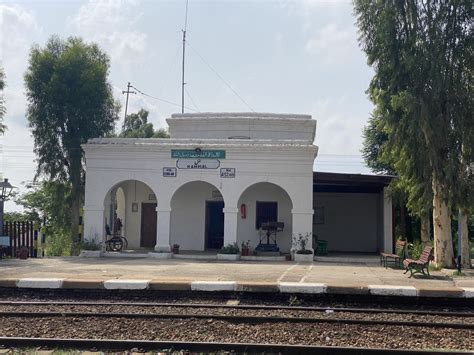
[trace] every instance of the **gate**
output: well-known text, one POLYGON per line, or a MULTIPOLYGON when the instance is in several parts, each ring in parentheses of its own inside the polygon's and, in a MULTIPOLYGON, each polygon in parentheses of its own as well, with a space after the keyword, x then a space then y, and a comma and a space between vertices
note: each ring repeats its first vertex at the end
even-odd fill
POLYGON ((23 248, 28 251, 28 257, 38 257, 38 242, 39 234, 38 225, 31 221, 23 221, 21 222, 4 222, 3 235, 10 237, 10 246, 7 250, 8 255, 14 257, 17 255, 17 251, 23 248))

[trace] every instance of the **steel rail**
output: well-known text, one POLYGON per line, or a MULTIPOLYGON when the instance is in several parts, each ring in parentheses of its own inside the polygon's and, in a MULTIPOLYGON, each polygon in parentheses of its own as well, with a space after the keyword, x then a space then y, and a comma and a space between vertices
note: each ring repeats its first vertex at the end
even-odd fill
POLYGON ((0 306, 6 305, 9 306, 50 306, 54 305, 63 306, 95 306, 99 307, 106 306, 149 307, 201 308, 218 309, 216 308, 231 309, 262 310, 314 311, 319 312, 332 311, 337 312, 360 313, 382 313, 405 314, 441 316, 464 317, 474 317, 474 312, 431 311, 419 310, 398 309, 368 308, 330 307, 289 306, 265 305, 239 305, 217 304, 181 303, 162 303, 140 302, 79 302, 57 301, 0 301, 0 306))
MULTIPOLYGON (((52 349, 62 349, 114 351, 125 351, 133 349, 137 349, 141 351, 165 350, 185 350, 193 352, 201 352, 234 351, 238 353, 276 353, 310 355, 317 353, 330 355, 373 354, 410 355, 447 354, 453 352, 442 350, 394 349, 327 346, 278 344, 236 343, 203 342, 169 341, 129 340, 101 339, 79 339, 57 338, 36 338, 14 337, 0 337, 0 345, 4 347, 26 348, 37 347, 52 349)), ((456 354, 463 355, 472 354, 472 352, 466 351, 456 351, 456 354)))
POLYGON ((0 312, 0 317, 19 318, 54 318, 58 317, 103 318, 115 318, 170 319, 212 319, 238 323, 249 323, 253 324, 272 323, 333 323, 340 324, 377 325, 405 326, 435 328, 449 328, 474 330, 474 324, 441 322, 440 323, 426 322, 399 321, 389 320, 373 320, 355 319, 333 318, 295 317, 271 316, 266 317, 262 316, 215 315, 209 314, 175 314, 145 313, 103 313, 81 312, 0 312))

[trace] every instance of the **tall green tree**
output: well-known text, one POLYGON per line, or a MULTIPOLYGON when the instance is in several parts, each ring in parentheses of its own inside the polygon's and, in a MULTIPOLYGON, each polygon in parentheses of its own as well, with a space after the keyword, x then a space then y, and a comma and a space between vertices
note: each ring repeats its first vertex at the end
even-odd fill
POLYGON ((83 186, 84 178, 82 145, 90 138, 104 136, 113 131, 115 122, 118 118, 119 105, 114 99, 108 78, 110 63, 109 57, 95 44, 85 43, 82 39, 72 37, 65 40, 52 36, 44 48, 36 46, 30 52, 29 65, 25 75, 26 92, 28 103, 27 116, 33 135, 35 144, 34 149, 37 156, 37 176, 43 176, 50 181, 66 183, 70 185, 70 200, 66 202, 70 209, 70 234, 72 242, 71 254, 76 255, 79 251, 79 239, 78 232, 79 210, 83 200, 83 186))
MULTIPOLYGON (((407 165, 417 181, 425 179, 431 182, 434 233, 435 261, 442 266, 453 266, 453 249, 450 223, 453 198, 458 185, 465 185, 465 180, 459 178, 458 173, 467 169, 462 148, 471 143, 470 134, 465 135, 461 132, 472 131, 472 38, 473 27, 471 1, 463 0, 442 1, 402 0, 373 1, 365 0, 354 0, 354 7, 360 35, 359 40, 375 73, 369 88, 369 96, 383 116, 384 124, 393 156, 395 167, 398 173, 407 165)), ((467 197, 459 197, 458 206, 470 203, 467 197)))
POLYGON ((419 218, 421 227, 420 234, 421 240, 424 245, 430 244, 431 227, 430 222, 430 215, 432 200, 432 194, 431 179, 425 177, 430 175, 428 164, 420 159, 427 155, 425 154, 416 155, 413 159, 399 159, 400 155, 404 157, 407 153, 399 147, 390 144, 388 130, 385 126, 385 121, 382 112, 375 108, 363 132, 363 147, 362 152, 365 162, 373 172, 399 176, 398 178, 392 181, 390 188, 393 201, 398 203, 402 209, 407 206, 411 214, 419 218), (421 169, 428 169, 428 171, 422 172, 421 169))
POLYGON ((6 84, 5 81, 5 74, 3 70, 4 69, 0 67, 0 134, 4 134, 6 127, 3 122, 6 111, 5 101, 3 96, 3 92, 6 84))
POLYGON ((166 129, 162 128, 155 131, 152 123, 148 121, 149 111, 141 109, 136 113, 128 114, 123 123, 122 129, 119 135, 120 138, 169 138, 169 135, 166 129))

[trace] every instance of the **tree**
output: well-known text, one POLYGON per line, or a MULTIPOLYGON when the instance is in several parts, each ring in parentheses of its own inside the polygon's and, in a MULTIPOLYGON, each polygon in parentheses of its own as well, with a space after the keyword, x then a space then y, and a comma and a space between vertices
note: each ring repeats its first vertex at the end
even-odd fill
POLYGON ((87 44, 82 39, 72 37, 65 40, 52 36, 44 48, 35 47, 30 51, 29 65, 25 75, 26 94, 28 102, 27 115, 34 139, 34 147, 38 162, 36 178, 41 175, 50 181, 70 184, 70 198, 67 202, 70 210, 70 234, 72 242, 71 254, 76 255, 79 251, 79 239, 78 232, 79 210, 83 200, 83 188, 84 174, 82 162, 83 156, 82 144, 86 143, 89 138, 104 136, 113 131, 115 122, 118 118, 119 104, 114 100, 111 86, 108 80, 110 61, 108 56, 95 44, 87 44))
MULTIPOLYGON (((427 154, 418 155, 411 159, 397 159, 397 157, 406 155, 403 150, 390 144, 388 131, 384 125, 385 121, 382 113, 376 108, 369 119, 368 125, 364 128, 363 135, 363 145, 362 154, 367 165, 375 172, 399 176, 390 184, 390 191, 392 195, 392 200, 398 203, 402 209, 407 206, 411 214, 420 219, 420 237, 422 242, 426 247, 430 242, 431 227, 430 224, 430 215, 432 198, 431 181, 425 177, 429 175, 429 171, 420 174, 420 169, 427 168, 428 164, 419 159, 427 154)), ((403 227, 405 224, 401 215, 401 221, 403 227)), ((405 232, 402 227, 402 232, 405 232)))
POLYGON ((44 223, 41 231, 47 235, 47 243, 46 254, 51 255, 60 256, 70 254, 71 250, 71 241, 68 237, 70 229, 71 217, 71 212, 69 207, 71 203, 71 187, 69 183, 44 181, 29 187, 27 192, 16 198, 15 202, 24 208, 23 214, 26 220, 44 223))
POLYGON ((3 94, 2 94, 6 84, 5 83, 5 75, 3 70, 0 66, 0 134, 4 134, 6 127, 3 123, 4 117, 6 113, 5 100, 4 102, 3 94))
POLYGON ((435 261, 441 266, 453 266, 453 249, 450 225, 450 208, 454 202, 459 206, 470 205, 470 198, 456 193, 458 186, 464 186, 469 179, 459 178, 459 172, 467 171, 466 162, 469 154, 462 149, 472 143, 472 68, 472 31, 471 2, 466 0, 454 1, 424 1, 420 0, 384 1, 354 0, 354 7, 360 35, 359 40, 375 73, 369 88, 369 96, 383 117, 385 129, 388 135, 388 144, 391 148, 396 170, 406 169, 417 182, 423 179, 431 181, 434 232, 435 261))
POLYGON ((148 122, 149 111, 140 108, 140 112, 129 114, 125 119, 123 124, 122 129, 119 135, 120 138, 169 138, 169 135, 166 129, 162 128, 156 131, 154 129, 153 124, 148 122))

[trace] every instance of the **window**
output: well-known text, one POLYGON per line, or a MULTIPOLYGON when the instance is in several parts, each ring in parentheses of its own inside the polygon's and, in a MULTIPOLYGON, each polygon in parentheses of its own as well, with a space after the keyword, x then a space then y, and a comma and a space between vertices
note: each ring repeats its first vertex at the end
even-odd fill
POLYGON ((269 222, 277 222, 278 218, 278 206, 277 202, 264 202, 256 201, 256 229, 260 228, 262 223, 269 222))

